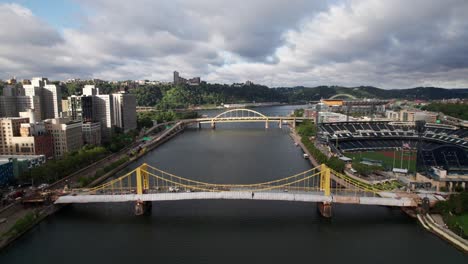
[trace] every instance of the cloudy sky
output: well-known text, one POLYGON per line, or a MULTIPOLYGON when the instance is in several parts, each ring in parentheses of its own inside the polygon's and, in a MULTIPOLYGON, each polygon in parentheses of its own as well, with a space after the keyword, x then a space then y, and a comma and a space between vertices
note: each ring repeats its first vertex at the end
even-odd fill
POLYGON ((178 70, 185 77, 199 76, 210 82, 230 83, 250 80, 270 86, 290 86, 343 85, 347 86, 372 85, 384 88, 404 88, 418 86, 434 86, 454 88, 468 87, 468 0, 462 0, 315 0, 106 0, 0 0, 0 79, 16 76, 21 79, 42 76, 52 79, 83 78, 99 78, 108 80, 141 79, 170 81, 174 70, 178 70))

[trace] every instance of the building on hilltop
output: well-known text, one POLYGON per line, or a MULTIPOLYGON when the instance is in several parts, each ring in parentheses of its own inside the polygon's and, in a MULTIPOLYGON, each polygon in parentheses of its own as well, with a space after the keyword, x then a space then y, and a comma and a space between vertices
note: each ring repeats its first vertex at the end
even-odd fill
POLYGON ((173 75, 174 79, 173 83, 175 84, 173 85, 183 84, 196 85, 200 85, 201 81, 201 79, 200 77, 196 77, 189 79, 187 79, 180 77, 179 72, 175 71, 174 71, 173 75))

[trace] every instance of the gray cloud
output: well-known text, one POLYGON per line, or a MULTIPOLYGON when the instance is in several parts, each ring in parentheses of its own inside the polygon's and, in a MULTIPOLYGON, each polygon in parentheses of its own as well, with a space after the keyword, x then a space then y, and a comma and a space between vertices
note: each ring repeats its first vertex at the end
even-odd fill
POLYGON ((143 78, 169 80, 173 70, 179 70, 186 76, 200 75, 209 81, 232 82, 251 80, 273 86, 290 85, 372 85, 391 88, 431 85, 451 87, 468 87, 468 20, 467 16, 468 4, 465 0, 425 0, 403 1, 344 0, 322 1, 294 0, 253 0, 245 2, 210 0, 159 0, 83 0, 78 2, 86 12, 79 28, 66 28, 60 31, 45 23, 30 10, 15 4, 0 4, 0 77, 5 78, 15 75, 27 78, 37 75, 49 76, 53 78, 90 77, 109 79, 136 79, 143 78))

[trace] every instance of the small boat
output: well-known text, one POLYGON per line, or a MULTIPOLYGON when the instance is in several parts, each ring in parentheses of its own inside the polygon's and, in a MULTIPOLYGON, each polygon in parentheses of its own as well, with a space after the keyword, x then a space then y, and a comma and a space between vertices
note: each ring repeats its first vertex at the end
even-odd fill
POLYGON ((308 159, 309 157, 309 155, 305 153, 303 155, 304 159, 308 159))
POLYGON ((293 144, 296 146, 300 145, 296 142, 293 144))

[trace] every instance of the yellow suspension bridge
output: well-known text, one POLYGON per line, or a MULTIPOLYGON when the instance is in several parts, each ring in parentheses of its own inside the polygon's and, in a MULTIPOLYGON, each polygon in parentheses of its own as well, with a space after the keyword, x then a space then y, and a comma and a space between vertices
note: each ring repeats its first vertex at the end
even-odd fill
POLYGON ((396 192, 389 192, 362 183, 350 177, 332 170, 323 164, 314 168, 280 179, 260 183, 248 184, 221 184, 202 182, 181 177, 159 169, 145 163, 132 171, 120 177, 93 188, 71 189, 69 194, 58 198, 55 203, 59 204, 76 203, 103 203, 137 201, 136 213, 141 214, 151 205, 151 201, 166 201, 204 199, 264 200, 312 202, 319 203, 320 212, 325 216, 331 216, 331 203, 375 205, 403 207, 417 207, 421 202, 417 196, 396 192), (335 183, 333 185, 332 176, 335 183))

